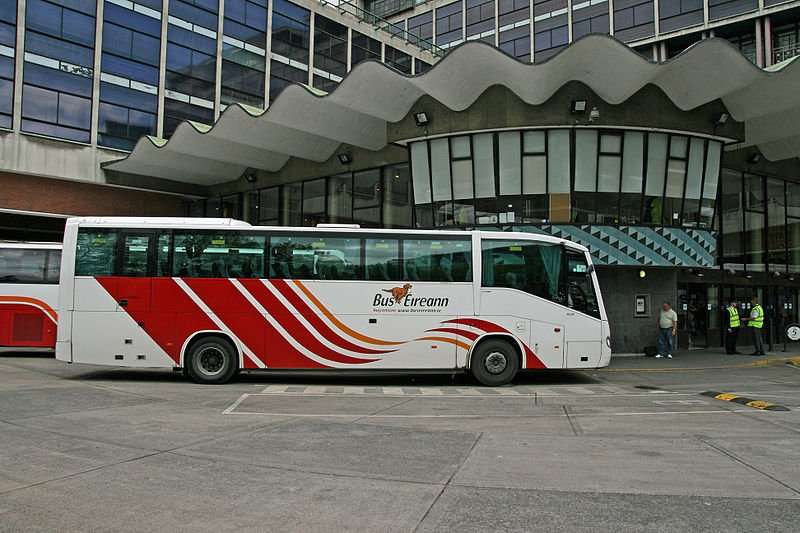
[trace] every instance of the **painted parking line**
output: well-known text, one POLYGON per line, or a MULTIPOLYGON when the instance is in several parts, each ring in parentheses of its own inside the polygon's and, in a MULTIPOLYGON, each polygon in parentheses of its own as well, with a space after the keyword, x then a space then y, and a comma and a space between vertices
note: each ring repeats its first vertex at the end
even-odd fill
POLYGON ((790 409, 785 406, 762 400, 754 399, 736 394, 736 393, 709 391, 701 392, 701 395, 711 397, 718 400, 732 402, 761 410, 770 411, 789 411, 790 409))
POLYGON ((498 419, 576 418, 593 418, 653 416, 688 415, 727 415, 745 412, 754 412, 750 409, 707 409, 656 411, 646 410, 622 411, 595 413, 568 413, 559 412, 528 414, 466 414, 462 413, 454 414, 390 414, 386 413, 366 414, 362 412, 304 412, 247 410, 242 405, 248 398, 268 395, 244 393, 221 413, 225 415, 289 417, 296 418, 356 418, 360 420, 371 419, 483 419, 487 418, 498 419))
POLYGON ((271 384, 261 390, 257 395, 284 395, 323 396, 424 397, 454 398, 473 397, 490 399, 495 398, 535 398, 558 397, 600 397, 623 396, 642 397, 657 394, 679 394, 661 390, 645 392, 605 385, 571 386, 532 386, 526 385, 492 388, 472 386, 450 386, 444 387, 424 386, 345 386, 301 385, 271 384))

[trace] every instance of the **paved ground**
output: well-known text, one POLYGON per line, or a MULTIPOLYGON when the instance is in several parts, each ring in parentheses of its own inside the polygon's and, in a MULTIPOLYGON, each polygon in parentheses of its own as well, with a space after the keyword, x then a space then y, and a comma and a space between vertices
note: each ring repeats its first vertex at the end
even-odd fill
POLYGON ((800 514, 800 368, 783 363, 781 352, 768 359, 693 353, 669 360, 623 358, 604 371, 539 373, 523 376, 511 387, 482 389, 463 377, 373 378, 244 376, 235 384, 217 387, 197 386, 170 372, 118 370, 66 365, 41 356, 0 354, 0 531, 368 531, 550 531, 700 531, 795 532, 800 514), (785 406, 790 411, 767 411, 699 394, 706 391, 728 392, 785 406))

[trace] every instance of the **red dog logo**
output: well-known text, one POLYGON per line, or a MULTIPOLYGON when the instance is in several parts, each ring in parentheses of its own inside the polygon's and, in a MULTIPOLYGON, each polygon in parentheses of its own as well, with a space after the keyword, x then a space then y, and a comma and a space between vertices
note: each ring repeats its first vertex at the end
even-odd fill
POLYGON ((401 287, 396 287, 389 289, 382 289, 383 292, 391 293, 393 298, 398 305, 402 300, 408 293, 412 286, 411 284, 405 284, 401 287))

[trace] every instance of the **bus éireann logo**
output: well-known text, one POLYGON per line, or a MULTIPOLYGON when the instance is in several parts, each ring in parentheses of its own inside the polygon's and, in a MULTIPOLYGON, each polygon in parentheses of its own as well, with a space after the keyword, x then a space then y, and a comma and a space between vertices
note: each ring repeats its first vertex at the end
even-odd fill
POLYGON ((406 283, 401 286, 398 286, 386 289, 380 289, 380 292, 376 292, 373 299, 373 312, 386 312, 435 313, 440 312, 449 305, 449 297, 418 296, 412 293, 412 284, 406 283), (382 293, 390 293, 386 296, 382 293))
POLYGON ((401 287, 394 287, 390 289, 382 289, 383 292, 391 293, 393 298, 398 305, 408 294, 412 286, 411 284, 405 284, 401 287))

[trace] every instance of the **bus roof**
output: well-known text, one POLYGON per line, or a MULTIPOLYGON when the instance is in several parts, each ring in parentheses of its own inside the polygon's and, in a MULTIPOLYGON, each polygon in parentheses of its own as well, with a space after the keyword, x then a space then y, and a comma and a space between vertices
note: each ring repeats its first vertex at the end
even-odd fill
POLYGON ((437 230, 365 228, 326 225, 321 227, 261 226, 253 226, 244 221, 228 218, 166 217, 76 217, 68 219, 67 224, 96 227, 105 226, 125 228, 152 227, 198 229, 228 229, 232 227, 245 230, 278 232, 297 231, 327 233, 375 233, 379 234, 461 236, 473 233, 479 234, 481 238, 509 240, 518 239, 533 240, 555 244, 562 244, 572 249, 587 252, 587 248, 569 240, 537 233, 472 230, 437 230))
POLYGON ((62 249, 62 244, 53 242, 43 242, 21 241, 6 241, 0 240, 0 248, 5 249, 49 249, 58 250, 62 249))
POLYGON ((209 218, 187 217, 72 217, 67 220, 67 224, 71 224, 93 226, 116 226, 123 227, 152 226, 162 226, 166 227, 181 226, 195 227, 197 226, 250 227, 251 225, 245 221, 229 218, 209 218))

